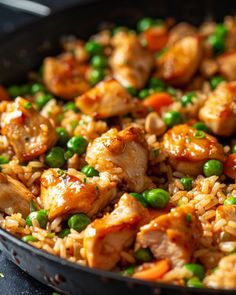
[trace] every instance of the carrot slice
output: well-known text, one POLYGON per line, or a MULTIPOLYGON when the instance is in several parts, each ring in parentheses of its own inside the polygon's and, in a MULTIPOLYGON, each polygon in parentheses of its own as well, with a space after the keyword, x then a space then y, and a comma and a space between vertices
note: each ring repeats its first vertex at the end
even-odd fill
POLYGON ((167 43, 168 39, 168 33, 166 28, 162 26, 158 26, 156 27, 152 27, 150 28, 144 32, 144 36, 147 42, 147 47, 149 50, 154 52, 157 51, 161 50, 167 43))
POLYGON ((167 260, 163 259, 164 260, 157 261, 154 266, 149 269, 138 272, 133 275, 134 278, 146 280, 154 281, 162 277, 170 268, 170 266, 167 260))
POLYGON ((160 93, 156 93, 152 94, 145 98, 145 99, 143 102, 143 104, 147 107, 151 107, 154 111, 159 112, 160 110, 163 106, 167 106, 173 103, 173 101, 172 96, 165 92, 158 92, 160 93))
POLYGON ((10 98, 8 94, 6 89, 2 86, 0 84, 0 101, 5 100, 9 100, 10 98))
POLYGON ((227 176, 231 178, 236 179, 236 154, 234 153, 235 154, 230 154, 226 160, 224 164, 224 172, 227 176))

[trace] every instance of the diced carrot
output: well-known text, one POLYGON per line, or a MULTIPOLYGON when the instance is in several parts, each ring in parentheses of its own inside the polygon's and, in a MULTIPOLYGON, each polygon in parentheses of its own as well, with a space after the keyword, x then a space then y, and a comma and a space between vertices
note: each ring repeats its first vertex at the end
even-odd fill
POLYGON ((167 44, 168 38, 168 34, 167 29, 163 26, 155 26, 157 27, 152 27, 147 30, 144 32, 144 36, 147 42, 147 47, 149 50, 154 52, 157 51, 161 50, 167 44))
POLYGON ((143 104, 147 107, 151 107, 154 111, 159 112, 160 110, 163 106, 167 106, 173 103, 173 101, 172 96, 165 92, 158 92, 160 93, 156 93, 152 94, 145 98, 145 99, 143 102, 143 104))
POLYGON ((227 176, 231 178, 236 179, 236 154, 234 153, 235 154, 230 154, 226 160, 224 164, 224 172, 227 176))
POLYGON ((0 85, 0 101, 7 100, 11 99, 10 98, 6 90, 3 86, 0 85))
POLYGON ((164 260, 157 261, 154 266, 149 269, 144 270, 136 273, 133 275, 134 278, 146 280, 155 281, 163 276, 170 268, 170 266, 167 260, 163 259, 164 260))

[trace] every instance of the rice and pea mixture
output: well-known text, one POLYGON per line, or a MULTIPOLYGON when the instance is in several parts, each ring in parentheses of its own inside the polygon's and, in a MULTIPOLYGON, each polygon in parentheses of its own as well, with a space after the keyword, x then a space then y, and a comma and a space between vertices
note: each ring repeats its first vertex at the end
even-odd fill
POLYGON ((121 27, 101 31, 86 41, 71 37, 63 40, 63 52, 58 56, 45 58, 39 71, 30 73, 28 84, 0 88, 0 114, 1 118, 0 151, 0 226, 33 246, 73 262, 110 271, 144 280, 157 281, 191 287, 236 288, 236 69, 236 22, 234 17, 227 16, 222 23, 205 22, 198 29, 187 23, 175 23, 173 19, 160 20, 148 18, 140 19, 135 30, 121 27))

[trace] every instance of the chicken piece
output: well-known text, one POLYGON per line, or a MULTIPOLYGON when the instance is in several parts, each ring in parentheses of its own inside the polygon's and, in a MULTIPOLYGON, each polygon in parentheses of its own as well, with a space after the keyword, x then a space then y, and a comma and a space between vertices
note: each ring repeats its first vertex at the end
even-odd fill
POLYGON ((215 91, 211 93, 203 106, 199 112, 199 118, 212 130, 214 134, 221 136, 229 136, 233 135, 236 131, 236 82, 230 82, 228 83, 222 83, 217 87, 215 91))
POLYGON ((236 80, 236 50, 232 50, 234 51, 230 51, 223 54, 218 57, 217 60, 219 66, 219 70, 220 74, 224 76, 227 80, 231 81, 236 80))
POLYGON ((164 136, 163 141, 163 145, 169 157, 169 161, 173 168, 180 172, 184 173, 188 175, 195 176, 202 173, 202 167, 205 162, 210 159, 215 159, 224 162, 225 156, 223 148, 221 144, 219 144, 216 138, 207 134, 208 133, 203 133, 203 135, 200 139, 197 135, 198 134, 196 129, 184 124, 182 125, 178 125, 167 131, 164 136))
POLYGON ((216 223, 220 220, 224 220, 224 225, 223 225, 215 232, 219 235, 215 235, 216 241, 218 242, 223 240, 224 241, 228 240, 231 241, 236 239, 234 233, 235 229, 231 227, 231 226, 227 223, 231 221, 235 223, 236 221, 236 205, 222 205, 218 207, 216 211, 216 217, 215 221, 216 223), (233 236, 231 233, 232 229, 233 231, 233 236))
POLYGON ((105 215, 102 219, 97 219, 86 228, 84 234, 84 245, 85 255, 88 261, 89 266, 105 270, 110 270, 115 267, 116 263, 120 260, 120 253, 132 244, 139 229, 139 227, 149 221, 149 214, 147 209, 143 207, 139 201, 132 196, 126 193, 121 197, 117 206, 112 213, 105 215))
POLYGON ((235 289, 236 287, 236 254, 232 254, 227 256, 226 256, 221 259, 218 266, 213 273, 205 277, 204 281, 204 285, 211 288, 230 289, 235 289))
POLYGON ((113 71, 113 75, 124 87, 132 86, 138 89, 143 88, 146 83, 152 68, 153 62, 153 58, 150 52, 142 46, 136 34, 129 32, 120 31, 113 37, 112 44, 114 46, 114 50, 112 55, 110 59, 110 64, 113 71))
POLYGON ((1 121, 2 134, 6 136, 10 144, 12 145, 18 159, 23 162, 31 160, 39 156, 52 146, 53 146, 57 139, 57 135, 54 127, 48 119, 40 115, 33 107, 30 102, 20 97, 17 97, 14 102, 8 102, 5 109, 2 114, 1 121))
POLYGON ((100 137, 95 139, 88 147, 86 157, 86 161, 94 168, 101 172, 108 172, 113 180, 123 181, 127 186, 128 191, 142 192, 145 188, 146 182, 146 175, 148 160, 148 150, 146 140, 145 142, 143 131, 137 127, 128 127, 120 132, 116 129, 111 129, 100 137))
POLYGON ((49 211, 49 220, 67 214, 85 212, 88 216, 92 216, 111 202, 116 196, 116 184, 105 178, 97 178, 95 179, 91 178, 87 179, 84 174, 79 172, 74 169, 68 169, 68 171, 63 171, 60 169, 49 169, 44 171, 41 177, 41 193, 40 197, 44 208, 49 211))
POLYGON ((49 90, 55 95, 65 99, 71 99, 81 94, 89 89, 89 83, 86 81, 85 76, 87 69, 87 65, 81 63, 74 57, 70 54, 65 54, 56 58, 49 57, 44 60, 43 74, 43 78, 44 82, 49 90))
POLYGON ((76 104, 79 109, 84 113, 92 116, 96 118, 108 118, 114 116, 124 115, 134 110, 135 106, 134 102, 132 98, 129 94, 124 87, 122 87, 114 78, 109 80, 103 81, 98 84, 93 88, 87 92, 83 94, 76 99, 76 104))
POLYGON ((20 182, 7 175, 0 173, 0 211, 1 211, 7 214, 14 213, 21 213, 24 219, 30 212, 30 202, 35 198, 33 194, 20 182))
POLYGON ((172 45, 183 38, 184 38, 188 36, 195 36, 197 31, 195 27, 187 23, 183 22, 176 24, 169 32, 169 35, 168 46, 172 45))
POLYGON ((145 248, 149 247, 156 259, 169 259, 174 267, 180 267, 189 262, 193 252, 197 246, 202 233, 201 225, 194 211, 194 209, 188 206, 177 207, 171 210, 170 213, 162 215, 154 219, 149 224, 142 226, 137 236, 136 248, 140 247, 145 248))
POLYGON ((161 55, 157 61, 157 76, 163 79, 167 82, 175 86, 180 86, 184 85, 189 82, 195 73, 198 67, 201 57, 201 50, 200 43, 197 37, 185 37, 180 40, 173 45, 162 55, 161 55))

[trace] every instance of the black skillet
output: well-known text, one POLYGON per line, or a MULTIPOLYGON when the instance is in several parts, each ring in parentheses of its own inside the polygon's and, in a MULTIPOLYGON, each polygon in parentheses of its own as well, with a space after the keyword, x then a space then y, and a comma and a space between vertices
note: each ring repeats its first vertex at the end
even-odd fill
MULTIPOLYGON (((81 38, 85 38, 96 32, 97 28, 102 23, 126 25, 132 27, 138 19, 144 16, 150 16, 164 18, 171 15, 178 21, 183 20, 198 25, 208 16, 220 21, 225 15, 234 13, 236 9, 236 2, 232 0, 218 1, 190 0, 183 1, 179 0, 138 0, 134 1, 116 0, 106 0, 104 1, 80 1, 78 5, 45 18, 18 30, 0 39, 0 84, 8 84, 23 81, 30 70, 39 66, 44 56, 57 53, 59 49, 59 41, 62 36, 74 34, 81 38)), ((235 292, 209 289, 198 289, 173 286, 157 283, 141 282, 134 279, 123 277, 117 274, 89 268, 74 264, 39 250, 23 242, 0 228, 0 247, 11 260, 26 272, 43 283, 52 287, 65 294, 110 295, 118 295, 183 294, 235 294, 235 292)))

